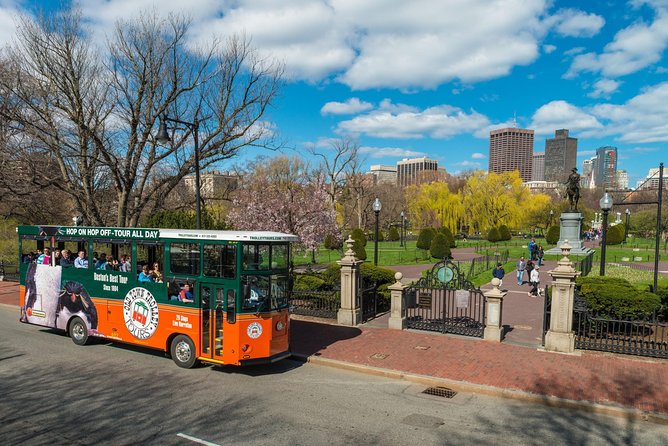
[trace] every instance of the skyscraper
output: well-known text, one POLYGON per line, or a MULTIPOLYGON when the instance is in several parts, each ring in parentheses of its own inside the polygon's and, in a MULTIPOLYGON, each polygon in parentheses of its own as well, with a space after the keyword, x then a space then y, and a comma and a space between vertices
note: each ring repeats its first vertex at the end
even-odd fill
POLYGON ((602 186, 606 188, 616 188, 617 154, 617 147, 606 146, 605 147, 601 147, 596 150, 596 172, 595 176, 596 180, 596 186, 602 186))
POLYGON ((531 181, 532 170, 534 134, 534 130, 514 128, 506 128, 490 131, 490 138, 489 172, 501 173, 511 171, 518 170, 523 181, 531 181))
POLYGON ((545 181, 545 152, 533 152, 532 173, 532 181, 545 181))
POLYGON ((545 180, 562 182, 566 180, 572 169, 576 167, 577 149, 577 139, 568 136, 570 132, 566 129, 555 130, 555 137, 546 140, 545 149, 545 180))
POLYGON ((438 161, 428 159, 424 157, 421 158, 407 159, 397 162, 397 184, 401 186, 406 186, 412 184, 419 184, 426 181, 434 181, 438 176, 438 161))
POLYGON ((596 156, 591 158, 583 161, 582 171, 580 184, 581 188, 590 188, 592 189, 596 187, 595 173, 596 165, 596 156))

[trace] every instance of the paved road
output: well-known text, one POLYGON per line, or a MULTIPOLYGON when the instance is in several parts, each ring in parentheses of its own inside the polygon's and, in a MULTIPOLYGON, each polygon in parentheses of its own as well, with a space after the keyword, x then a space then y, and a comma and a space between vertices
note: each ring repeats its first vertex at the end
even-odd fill
POLYGON ((205 367, 189 370, 180 369, 162 355, 130 348, 99 343, 84 347, 77 347, 66 337, 41 328, 18 323, 16 308, 0 304, 0 442, 4 445, 136 444, 187 445, 198 439, 221 445, 248 444, 271 445, 318 445, 381 444, 385 445, 500 444, 526 445, 559 444, 627 444, 660 445, 668 438, 668 426, 633 421, 476 395, 459 394, 450 400, 422 394, 423 387, 415 384, 289 361, 270 366, 244 369, 205 367))

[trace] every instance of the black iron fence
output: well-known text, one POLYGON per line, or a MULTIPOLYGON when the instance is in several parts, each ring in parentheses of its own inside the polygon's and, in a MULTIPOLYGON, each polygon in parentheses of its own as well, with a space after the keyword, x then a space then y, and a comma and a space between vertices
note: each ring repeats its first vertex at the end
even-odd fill
POLYGON ((19 281, 19 264, 11 264, 0 262, 0 280, 13 281, 19 281))
POLYGON ((338 311, 341 306, 340 290, 327 291, 293 290, 290 299, 290 304, 292 313, 301 315, 336 319, 338 311))
POLYGON ((509 258, 509 249, 504 250, 495 252, 491 254, 487 254, 483 256, 479 256, 472 259, 466 277, 469 280, 477 275, 494 268, 498 262, 504 264, 508 262, 509 258))
POLYGON ((376 317, 377 316, 390 310, 390 300, 379 291, 377 283, 373 282, 367 283, 360 279, 360 284, 358 294, 360 300, 361 316, 361 322, 365 322, 376 317))
POLYGON ((582 258, 578 258, 574 263, 574 268, 580 271, 582 276, 587 276, 591 272, 593 263, 594 255, 593 251, 582 258))
POLYGON ((668 324, 662 316, 656 313, 649 316, 641 316, 630 319, 621 319, 613 317, 597 315, 588 309, 585 301, 576 294, 575 298, 573 327, 575 332, 575 347, 579 349, 587 349, 625 354, 664 358, 668 358, 668 324))
POLYGON ((427 275, 405 289, 403 296, 406 313, 407 328, 480 337, 484 335, 485 305, 485 298, 481 290, 475 288, 452 262, 438 262, 427 275))

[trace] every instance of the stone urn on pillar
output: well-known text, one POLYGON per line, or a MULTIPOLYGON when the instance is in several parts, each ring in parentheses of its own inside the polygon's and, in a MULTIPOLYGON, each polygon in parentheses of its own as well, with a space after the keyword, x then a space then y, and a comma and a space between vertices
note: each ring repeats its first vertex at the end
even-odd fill
POLYGON ((339 324, 349 326, 354 326, 358 324, 361 315, 358 296, 359 266, 363 261, 356 258, 353 248, 354 241, 349 234, 349 238, 345 241, 347 248, 343 258, 337 262, 341 267, 341 307, 337 314, 337 320, 339 324))
POLYGON ((575 336, 572 329, 573 321, 573 314, 575 283, 576 279, 581 273, 573 268, 573 264, 568 257, 572 247, 566 239, 561 246, 563 258, 558 261, 558 265, 555 269, 548 272, 553 278, 551 294, 550 326, 545 339, 545 349, 549 351, 565 353, 575 353, 575 336))

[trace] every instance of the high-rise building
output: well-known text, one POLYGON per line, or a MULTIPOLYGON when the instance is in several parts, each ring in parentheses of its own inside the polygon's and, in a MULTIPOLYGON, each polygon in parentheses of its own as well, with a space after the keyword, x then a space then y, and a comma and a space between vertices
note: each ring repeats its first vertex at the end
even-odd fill
POLYGON ((620 190, 625 190, 629 189, 629 179, 628 172, 625 170, 618 170, 616 173, 616 188, 620 190))
POLYGON ((397 184, 397 168, 393 166, 379 165, 371 165, 369 173, 373 175, 374 179, 374 184, 397 184))
POLYGON ((588 188, 592 189, 596 187, 595 175, 596 167, 596 156, 591 158, 583 161, 582 171, 580 183, 580 188, 588 188))
POLYGON ((413 184, 419 184, 426 181, 431 181, 438 178, 438 161, 427 159, 425 156, 421 158, 407 159, 397 162, 397 168, 396 172, 397 178, 397 184, 403 187, 413 184))
MULTIPOLYGON (((200 194, 203 199, 221 199, 227 197, 230 193, 238 188, 239 177, 235 175, 223 174, 216 172, 212 172, 210 173, 203 173, 200 177, 200 194)), ((184 178, 185 185, 189 192, 194 194, 196 190, 196 179, 195 175, 189 175, 184 178)))
POLYGON ((545 152, 533 152, 532 173, 532 181, 545 181, 545 152))
POLYGON ((555 130, 555 137, 546 140, 545 151, 545 180, 562 182, 566 180, 572 169, 576 167, 577 149, 577 139, 570 137, 567 129, 555 130))
MULTIPOLYGON (((660 168, 650 168, 645 179, 639 180, 636 185, 636 190, 641 190, 658 189, 659 184, 660 180, 660 168)), ((668 190, 668 172, 664 169, 663 182, 663 186, 664 190, 668 190)))
POLYGON ((606 146, 605 147, 601 147, 596 150, 596 172, 595 176, 596 186, 601 186, 607 188, 616 188, 617 154, 617 147, 606 146))
POLYGON ((523 181, 530 181, 532 173, 532 163, 534 136, 534 130, 514 128, 497 129, 490 132, 490 141, 489 172, 500 173, 511 171, 518 170, 523 181))

